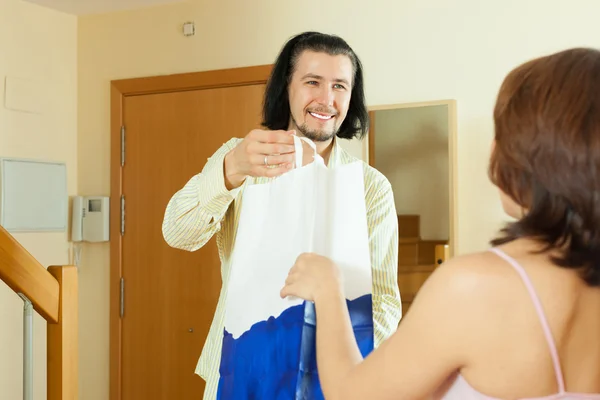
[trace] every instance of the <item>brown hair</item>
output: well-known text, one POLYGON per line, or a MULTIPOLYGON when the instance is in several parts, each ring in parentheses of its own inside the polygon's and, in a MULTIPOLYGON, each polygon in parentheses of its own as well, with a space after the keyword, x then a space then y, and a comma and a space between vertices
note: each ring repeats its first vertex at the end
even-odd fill
POLYGON ((522 218, 503 229, 501 237, 491 241, 493 246, 524 237, 533 238, 545 244, 545 250, 559 248, 564 251, 552 260, 559 266, 578 269, 583 279, 590 285, 600 286, 600 50, 575 48, 532 60, 511 71, 501 86, 494 111, 495 133, 495 146, 490 160, 489 175, 494 184, 527 211, 522 218))

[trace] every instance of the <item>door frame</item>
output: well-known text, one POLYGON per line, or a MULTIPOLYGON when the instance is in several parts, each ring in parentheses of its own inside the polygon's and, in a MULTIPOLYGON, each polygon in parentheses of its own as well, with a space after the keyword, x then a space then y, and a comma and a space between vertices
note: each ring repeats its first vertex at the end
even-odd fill
POLYGON ((458 223, 457 219, 458 213, 458 204, 457 157, 457 102, 453 99, 440 100, 384 105, 369 106, 370 126, 367 145, 368 147, 368 164, 374 167, 375 155, 375 137, 376 133, 375 124, 375 112, 378 111, 400 109, 425 107, 434 106, 447 106, 448 130, 449 184, 449 256, 452 257, 457 254, 458 223))
POLYGON ((255 66, 167 75, 115 80, 110 81, 110 137, 111 141, 110 156, 110 207, 112 211, 110 215, 110 259, 109 350, 109 399, 114 400, 121 400, 122 372, 122 321, 120 315, 120 305, 122 266, 121 205, 123 167, 121 163, 121 128, 123 124, 123 107, 125 98, 131 96, 241 86, 260 84, 266 84, 269 78, 273 64, 255 66))

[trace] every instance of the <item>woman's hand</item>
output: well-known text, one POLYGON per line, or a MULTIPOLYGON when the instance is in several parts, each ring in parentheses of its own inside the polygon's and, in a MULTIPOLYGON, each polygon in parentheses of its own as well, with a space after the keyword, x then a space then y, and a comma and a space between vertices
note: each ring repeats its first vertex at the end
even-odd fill
POLYGON ((311 253, 304 253, 299 256, 294 265, 290 270, 284 286, 280 293, 280 297, 295 296, 310 301, 317 302, 319 298, 326 296, 343 294, 342 277, 338 266, 331 259, 311 253))

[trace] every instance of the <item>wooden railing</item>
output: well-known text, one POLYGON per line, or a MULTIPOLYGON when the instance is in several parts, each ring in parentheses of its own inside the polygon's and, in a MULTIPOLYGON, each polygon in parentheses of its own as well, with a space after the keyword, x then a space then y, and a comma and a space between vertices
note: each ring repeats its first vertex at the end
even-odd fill
POLYGON ((24 295, 32 303, 34 308, 47 322, 47 400, 72 400, 78 398, 78 290, 77 269, 73 266, 51 266, 47 270, 21 245, 0 225, 0 278, 16 293, 24 295))

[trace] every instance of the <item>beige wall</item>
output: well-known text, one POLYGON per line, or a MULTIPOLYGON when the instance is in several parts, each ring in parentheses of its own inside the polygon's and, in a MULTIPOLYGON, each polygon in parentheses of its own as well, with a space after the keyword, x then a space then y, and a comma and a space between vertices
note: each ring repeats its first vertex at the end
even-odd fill
POLYGON ((449 207, 448 106, 429 106, 375 111, 375 165, 391 182, 398 214, 420 214, 420 228, 421 238, 433 240, 447 240, 449 236, 449 207))
MULTIPOLYGON (((338 34, 347 39, 361 57, 365 68, 368 104, 375 105, 454 98, 458 102, 458 252, 485 249, 487 240, 504 219, 496 193, 486 178, 486 165, 492 133, 491 113, 498 87, 508 70, 529 58, 570 46, 597 45, 599 4, 596 0, 574 0, 568 3, 539 0, 520 1, 442 0, 375 0, 369 3, 361 0, 330 0, 325 8, 322 1, 310 0, 299 2, 258 0, 254 1, 214 1, 202 0, 137 11, 80 18, 79 24, 79 188, 81 194, 109 195, 109 81, 113 79, 225 68, 271 63, 285 39, 301 31, 313 29, 338 34), (189 19, 196 22, 196 36, 187 38, 180 34, 180 25, 189 19)), ((108 399, 108 245, 84 246, 81 286, 82 323, 81 328, 83 398, 87 400, 108 399)), ((364 150, 354 144, 352 151, 360 155, 364 150)))
MULTIPOLYGON (((71 196, 77 193, 77 133, 76 129, 77 113, 77 55, 77 21, 75 17, 52 11, 18 0, 0 0, 0 157, 6 156, 67 162, 68 191, 71 196), (23 79, 29 88, 15 92, 13 99, 19 99, 27 110, 37 109, 39 113, 15 111, 6 108, 5 95, 5 77, 23 79)), ((0 399, 22 399, 23 301, 0 280, 0 399)), ((23 233, 14 235, 44 266, 69 264, 69 247, 67 232, 61 233, 23 233)), ((46 399, 46 322, 38 315, 34 313, 34 399, 46 399)))

